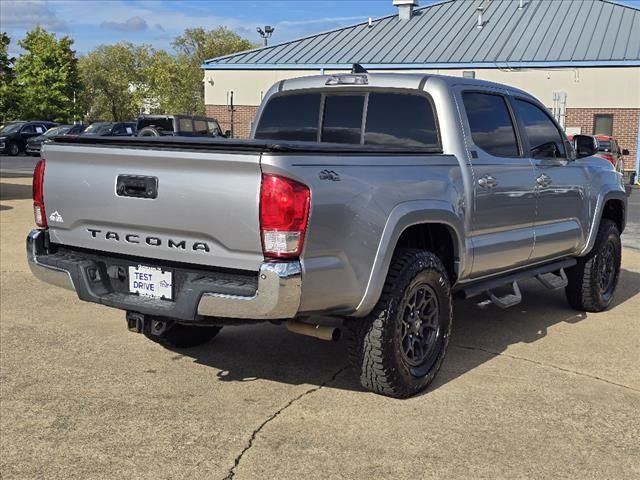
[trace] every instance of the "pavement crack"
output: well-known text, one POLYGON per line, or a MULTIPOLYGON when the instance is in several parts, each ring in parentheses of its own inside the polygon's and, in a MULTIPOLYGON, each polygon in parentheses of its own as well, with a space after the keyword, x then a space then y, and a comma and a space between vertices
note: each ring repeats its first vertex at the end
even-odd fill
POLYGON ((476 346, 452 344, 452 346, 461 349, 475 351, 480 351, 495 356, 501 356, 534 364, 541 366, 558 370, 563 372, 585 377, 635 392, 640 394, 640 390, 634 388, 627 385, 622 384, 597 376, 547 363, 542 362, 524 357, 509 354, 502 352, 498 352, 476 346))
POLYGON ((261 423, 252 433, 247 444, 235 459, 234 464, 228 473, 224 480, 232 480, 236 474, 236 470, 245 454, 252 448, 257 436, 265 426, 275 419, 295 403, 307 396, 321 389, 335 381, 338 376, 348 368, 348 366, 344 366, 332 375, 330 379, 315 387, 311 388, 291 399, 283 406, 261 423))

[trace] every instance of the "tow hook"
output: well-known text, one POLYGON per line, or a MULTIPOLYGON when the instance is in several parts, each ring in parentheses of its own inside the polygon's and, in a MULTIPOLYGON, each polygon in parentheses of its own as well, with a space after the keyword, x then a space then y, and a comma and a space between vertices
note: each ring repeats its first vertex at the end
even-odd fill
POLYGON ((173 326, 174 322, 170 320, 157 319, 137 312, 127 311, 126 316, 127 326, 129 330, 135 333, 146 333, 155 336, 160 336, 173 326))

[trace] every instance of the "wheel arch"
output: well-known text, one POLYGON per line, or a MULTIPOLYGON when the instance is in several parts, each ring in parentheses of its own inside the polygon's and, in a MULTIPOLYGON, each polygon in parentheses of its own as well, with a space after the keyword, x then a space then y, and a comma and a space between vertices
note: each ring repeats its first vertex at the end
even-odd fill
POLYGON ((381 295, 393 256, 398 248, 419 248, 427 250, 435 248, 434 254, 442 253, 445 258, 441 258, 451 278, 451 284, 471 265, 471 259, 466 256, 471 250, 465 247, 464 238, 464 223, 461 215, 456 213, 450 204, 444 201, 414 201, 403 203, 395 207, 388 218, 381 238, 364 294, 353 315, 359 317, 367 315, 374 307, 381 295))
POLYGON ((601 222, 603 218, 612 219, 617 225, 621 234, 626 226, 626 217, 627 199, 626 192, 619 186, 606 185, 598 196, 594 215, 594 219, 590 227, 588 238, 585 246, 581 251, 579 256, 583 256, 589 253, 594 246, 598 230, 601 222))

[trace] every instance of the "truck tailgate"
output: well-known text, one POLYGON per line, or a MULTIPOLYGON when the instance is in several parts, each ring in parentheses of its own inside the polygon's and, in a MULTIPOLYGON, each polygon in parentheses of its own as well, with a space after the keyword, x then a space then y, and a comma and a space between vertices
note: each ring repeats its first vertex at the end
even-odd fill
POLYGON ((259 228, 260 152, 191 151, 55 144, 48 144, 43 147, 43 156, 46 160, 44 187, 45 206, 52 242, 72 246, 120 254, 226 268, 257 271, 263 260, 259 228), (149 185, 156 182, 156 198, 144 198, 133 196, 144 182, 149 185), (133 181, 131 189, 117 191, 118 177, 126 182, 133 181), (145 177, 136 187, 136 177, 145 177))

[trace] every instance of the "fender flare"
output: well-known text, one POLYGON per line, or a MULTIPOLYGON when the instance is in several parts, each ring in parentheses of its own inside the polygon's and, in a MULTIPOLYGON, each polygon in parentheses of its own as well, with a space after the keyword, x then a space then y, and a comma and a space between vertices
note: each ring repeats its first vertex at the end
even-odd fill
POLYGON ((622 223, 623 231, 626 224, 627 202, 626 192, 620 189, 620 186, 608 184, 602 187, 598 193, 595 210, 594 211, 594 219, 590 227, 588 237, 585 246, 578 255, 583 256, 589 253, 593 247, 601 220, 604 206, 609 200, 620 200, 623 204, 624 211, 622 217, 622 223))
POLYGON ((433 200, 404 202, 399 204, 391 211, 384 228, 364 294, 355 311, 352 315, 356 317, 366 316, 374 307, 381 295, 393 255, 398 241, 403 232, 409 227, 420 224, 443 224, 450 230, 454 244, 454 252, 459 261, 458 270, 463 273, 470 265, 471 259, 467 257, 467 252, 473 251, 464 244, 464 222, 460 215, 456 214, 451 204, 445 201, 433 200))

